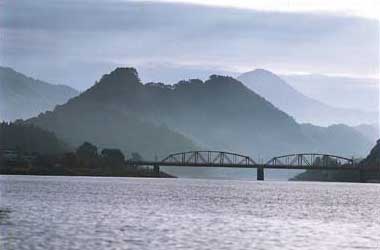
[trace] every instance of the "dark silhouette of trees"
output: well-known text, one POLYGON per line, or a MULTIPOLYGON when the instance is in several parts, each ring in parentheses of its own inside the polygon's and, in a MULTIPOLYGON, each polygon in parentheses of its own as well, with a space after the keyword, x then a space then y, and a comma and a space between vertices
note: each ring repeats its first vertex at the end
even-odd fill
MULTIPOLYGON (((71 152, 68 146, 60 140, 52 133, 32 125, 20 121, 16 123, 0 123, 0 174, 20 174, 43 175, 71 175, 106 176, 145 176, 154 177, 155 175, 150 169, 137 169, 136 166, 131 166, 126 164, 124 155, 120 149, 104 148, 99 155, 97 146, 87 142, 80 145, 75 152, 71 152)), ((132 153, 132 159, 136 161, 141 161, 143 157, 138 153, 132 153)))
POLYGON ((78 158, 76 153, 70 152, 71 153, 67 153, 63 155, 62 159, 62 163, 64 166, 68 166, 77 167, 78 163, 78 158))
POLYGON ((58 154, 70 151, 69 146, 61 140, 57 138, 55 134, 40 128, 33 125, 22 123, 21 122, 13 123, 2 122, 0 125, 0 149, 10 149, 25 153, 53 154, 58 154))
POLYGON ((369 154, 360 164, 363 166, 380 169, 380 138, 378 141, 377 139, 377 144, 373 147, 369 154))
POLYGON ((103 149, 101 153, 102 158, 104 163, 109 166, 117 167, 121 167, 124 165, 125 161, 125 157, 121 150, 117 149, 103 149))
POLYGON ((131 155, 131 159, 129 160, 134 161, 142 161, 143 159, 143 158, 139 153, 135 152, 134 151, 131 155))
POLYGON ((82 145, 77 148, 76 153, 77 155, 80 159, 85 161, 88 162, 95 160, 98 158, 98 150, 96 146, 88 142, 84 142, 82 145))

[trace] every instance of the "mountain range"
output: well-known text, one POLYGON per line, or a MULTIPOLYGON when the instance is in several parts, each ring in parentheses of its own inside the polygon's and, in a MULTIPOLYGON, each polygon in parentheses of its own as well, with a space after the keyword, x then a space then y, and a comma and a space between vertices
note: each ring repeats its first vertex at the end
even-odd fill
MULTIPOLYGON (((327 126, 333 124, 345 124, 355 126, 362 124, 375 124, 378 120, 378 114, 375 112, 364 111, 346 108, 338 108, 330 106, 320 101, 307 96, 306 96, 294 88, 279 76, 267 70, 261 69, 256 69, 256 70, 245 73, 239 76, 237 79, 244 83, 248 87, 262 96, 279 108, 294 117, 299 123, 310 123, 322 126, 327 126)), ((335 99, 339 100, 342 95, 337 94, 335 99)))
POLYGON ((37 115, 42 112, 53 109, 58 104, 62 104, 71 98, 79 94, 78 91, 70 87, 63 85, 55 85, 28 77, 8 67, 0 67, 0 121, 10 121, 18 119, 26 119, 37 115))
POLYGON ((212 75, 206 82, 196 79, 179 82, 173 85, 166 85, 162 83, 152 83, 142 84, 135 68, 118 68, 105 75, 88 90, 73 98, 63 105, 58 105, 55 109, 28 120, 27 122, 51 131, 71 145, 76 146, 85 141, 90 141, 102 147, 119 147, 125 152, 139 152, 147 159, 164 156, 169 153, 202 148, 207 149, 232 151, 261 157, 265 159, 278 154, 309 151, 314 152, 325 152, 347 156, 364 156, 372 145, 366 137, 354 129, 344 125, 331 126, 327 128, 297 123, 293 118, 247 87, 241 82, 231 77, 212 75))
MULTIPOLYGON (((308 99, 305 104, 313 111, 317 111, 318 116, 307 114, 306 115, 301 112, 293 112, 292 107, 288 110, 283 110, 292 115, 300 122, 312 123, 317 125, 326 126, 339 123, 355 126, 366 124, 376 127, 378 132, 376 138, 380 135, 380 126, 378 125, 379 115, 380 87, 378 78, 371 78, 347 76, 339 76, 316 74, 276 74, 266 70, 257 70, 257 73, 261 71, 265 71, 281 79, 281 81, 275 80, 274 89, 284 84, 287 85, 286 89, 291 88, 289 99, 308 99), (300 94, 304 97, 299 98, 300 94)), ((232 76, 236 78, 242 74, 242 73, 215 68, 203 67, 195 67, 180 65, 174 65, 161 63, 159 64, 140 65, 138 69, 144 82, 157 81, 173 84, 182 79, 187 79, 198 78, 206 81, 210 74, 219 74, 232 76)), ((270 95, 264 97, 274 104, 277 99, 270 99, 270 95)), ((293 105, 299 109, 299 104, 293 105)), ((258 90, 252 89, 258 93, 258 90)))

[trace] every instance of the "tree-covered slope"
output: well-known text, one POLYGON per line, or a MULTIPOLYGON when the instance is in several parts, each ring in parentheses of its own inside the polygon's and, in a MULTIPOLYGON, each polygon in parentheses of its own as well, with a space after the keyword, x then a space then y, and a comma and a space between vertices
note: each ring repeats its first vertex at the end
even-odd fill
POLYGON ((134 87, 129 83, 138 81, 137 75, 129 69, 124 72, 120 72, 116 71, 109 75, 105 76, 91 88, 79 96, 72 99, 66 104, 57 106, 53 112, 47 112, 35 118, 28 120, 28 122, 55 132, 61 138, 73 145, 77 146, 86 141, 95 143, 102 148, 109 147, 122 149, 125 153, 138 152, 148 159, 152 159, 156 156, 161 157, 171 152, 182 150, 187 150, 195 148, 194 143, 179 133, 173 131, 162 125, 154 124, 133 112, 130 112, 123 107, 134 87))
POLYGON ((16 150, 22 152, 28 153, 51 154, 57 154, 67 152, 71 149, 66 143, 61 140, 57 138, 55 134, 34 126, 16 123, 10 123, 2 122, 0 125, 0 149, 9 150, 16 150))
POLYGON ((373 167, 378 167, 380 170, 380 139, 378 139, 376 144, 372 149, 369 154, 361 163, 362 166, 373 167))

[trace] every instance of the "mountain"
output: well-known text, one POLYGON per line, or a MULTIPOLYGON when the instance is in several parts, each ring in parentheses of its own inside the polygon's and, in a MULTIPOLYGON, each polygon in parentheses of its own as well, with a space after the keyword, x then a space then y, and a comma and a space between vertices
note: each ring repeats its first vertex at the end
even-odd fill
POLYGON ((42 112, 53 109, 58 104, 63 104, 69 99, 79 94, 76 90, 64 85, 54 85, 38 80, 33 79, 22 74, 10 68, 4 67, 0 67, 0 120, 10 121, 18 119, 23 119, 32 117, 42 112))
POLYGON ((344 155, 360 155, 368 150, 370 146, 365 146, 367 139, 363 136, 355 137, 357 141, 345 143, 344 147, 337 146, 337 141, 341 139, 333 134, 319 141, 305 127, 299 124, 291 117, 245 86, 239 81, 231 77, 213 75, 206 81, 197 80, 181 81, 174 85, 166 85, 162 83, 148 83, 144 85, 140 80, 135 69, 131 68, 118 68, 109 74, 105 75, 92 87, 67 103, 56 107, 53 112, 47 112, 27 121, 43 128, 51 130, 66 141, 74 145, 78 145, 84 141, 89 141, 101 146, 121 148, 125 151, 141 152, 145 157, 152 159, 156 155, 162 157, 169 153, 194 149, 194 144, 202 148, 231 151, 237 152, 267 159, 275 155, 286 153, 315 150, 321 151, 336 147, 334 151, 344 155))
POLYGON ((312 145, 320 146, 311 150, 313 152, 326 153, 332 154, 339 155, 343 152, 346 157, 353 157, 357 158, 359 157, 363 157, 366 153, 363 149, 369 150, 371 148, 372 142, 366 137, 361 133, 354 128, 348 126, 343 124, 332 125, 327 127, 323 127, 317 126, 310 124, 302 124, 301 127, 303 133, 308 135, 313 140, 312 145), (323 152, 321 150, 320 145, 324 145, 323 148, 323 152), (354 145, 357 150, 353 149, 352 145, 354 145), (360 155, 357 151, 361 151, 360 155))
POLYGON ((375 124, 362 124, 354 127, 353 128, 355 129, 363 135, 372 142, 375 142, 377 137, 378 139, 380 136, 379 126, 375 124))
POLYGON ((294 74, 292 75, 281 75, 280 77, 302 93, 315 99, 319 100, 328 105, 348 109, 353 109, 379 113, 379 107, 380 93, 379 78, 364 78, 335 76, 331 76, 318 74, 294 74))
POLYGON ((173 131, 163 125, 154 124, 146 120, 136 112, 131 112, 131 110, 138 110, 140 104, 131 101, 136 91, 143 86, 138 79, 137 72, 133 69, 127 68, 125 69, 118 69, 107 75, 104 75, 101 80, 92 87, 80 95, 69 100, 66 104, 57 106, 53 112, 47 112, 29 120, 27 122, 49 130, 55 132, 60 138, 74 146, 78 146, 85 141, 91 142, 96 144, 101 148, 119 148, 126 153, 137 152, 141 153, 145 158, 154 159, 155 155, 161 157, 171 152, 194 149, 195 147, 194 143, 179 133, 173 131))
MULTIPOLYGON (((242 74, 237 78, 242 82, 248 86, 251 89, 261 95, 276 106, 293 116, 297 121, 302 122, 310 123, 323 126, 342 123, 350 125, 358 125, 364 123, 374 123, 378 120, 376 113, 356 110, 351 109, 337 108, 327 105, 315 99, 306 96, 294 88, 281 78, 269 71, 262 69, 256 69, 256 70, 242 74)), ((336 95, 336 99, 340 99, 340 95, 336 95)))
POLYGON ((183 65, 179 65, 167 63, 162 63, 156 64, 152 63, 150 64, 140 65, 137 69, 141 78, 142 82, 164 82, 167 84, 174 84, 184 79, 193 79, 195 78, 203 80, 207 80, 211 74, 228 75, 232 76, 233 75, 238 74, 234 72, 223 70, 217 68, 209 67, 196 67, 183 65))

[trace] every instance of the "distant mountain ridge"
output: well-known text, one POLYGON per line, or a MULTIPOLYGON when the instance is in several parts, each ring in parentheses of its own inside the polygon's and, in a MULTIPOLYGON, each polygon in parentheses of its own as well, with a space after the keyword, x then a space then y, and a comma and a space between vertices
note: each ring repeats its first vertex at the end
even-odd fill
POLYGON ((299 122, 304 122, 324 126, 343 123, 349 125, 358 125, 364 123, 374 123, 377 121, 377 117, 376 113, 361 111, 357 110, 331 107, 315 99, 306 96, 294 88, 284 80, 270 71, 262 69, 256 69, 256 70, 245 73, 236 78, 241 81, 254 91, 261 95, 276 106, 294 117, 299 122))
POLYGON ((366 138, 349 127, 345 127, 346 140, 342 142, 340 137, 335 138, 334 133, 330 134, 328 129, 300 125, 291 117, 245 86, 239 81, 231 77, 213 75, 206 81, 197 80, 181 81, 173 86, 160 83, 142 84, 136 70, 132 68, 118 68, 105 75, 92 87, 67 103, 59 106, 52 112, 47 112, 26 122, 31 123, 54 132, 60 137, 75 146, 87 140, 101 146, 111 146, 120 148, 125 151, 139 152, 149 159, 170 153, 198 148, 207 148, 217 150, 227 150, 267 158, 278 154, 305 151, 319 152, 329 150, 342 155, 362 155, 369 150, 371 145, 366 138), (319 141, 314 135, 320 136, 328 134, 319 141), (353 142, 349 134, 353 134, 353 142), (344 142, 344 146, 336 146, 344 142), (315 130, 319 132, 308 133, 315 130))
POLYGON ((378 113, 380 98, 379 94, 380 82, 380 78, 365 78, 341 76, 334 76, 318 74, 290 74, 288 75, 281 75, 279 76, 292 86, 309 97, 319 100, 324 103, 331 106, 348 109, 352 109, 378 113))
POLYGON ((362 124, 354 127, 353 128, 355 129, 363 135, 372 142, 375 142, 377 137, 378 139, 380 136, 379 126, 376 124, 362 124))
POLYGON ((78 91, 70 87, 63 85, 55 85, 38 80, 33 79, 22 74, 8 67, 0 67, 0 120, 10 121, 18 119, 26 119, 37 115, 42 112, 53 109, 58 104, 63 104, 69 99, 79 94, 78 91))
MULTIPOLYGON (((325 127, 316 126, 311 124, 301 124, 301 128, 304 134, 313 140, 313 145, 323 145, 323 152, 328 153, 357 158, 366 155, 366 152, 360 150, 359 149, 365 149, 370 150, 373 141, 369 139, 364 135, 362 133, 351 127, 343 124, 338 124, 325 127), (361 152, 360 154, 356 154, 352 149, 353 146, 361 152), (342 155, 341 151, 342 152, 347 152, 342 155)), ((312 152, 321 151, 316 147, 312 152)))

